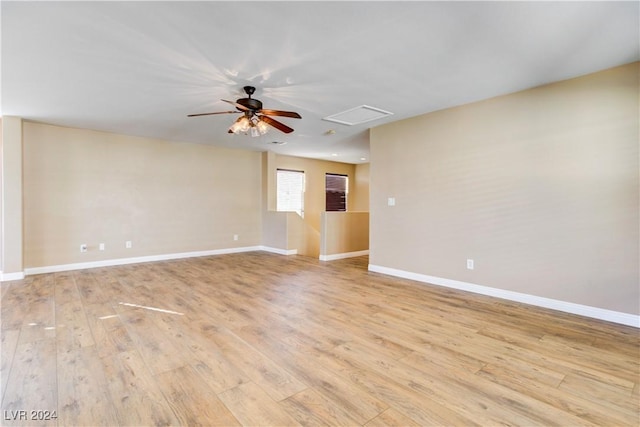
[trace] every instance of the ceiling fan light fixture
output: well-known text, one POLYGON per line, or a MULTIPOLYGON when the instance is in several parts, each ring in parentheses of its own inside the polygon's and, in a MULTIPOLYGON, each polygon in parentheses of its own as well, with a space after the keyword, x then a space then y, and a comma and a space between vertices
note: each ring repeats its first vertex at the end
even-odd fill
POLYGON ((240 122, 240 131, 242 132, 246 132, 250 129, 251 125, 251 123, 249 119, 246 116, 242 118, 240 122))
POLYGON ((247 134, 253 137, 257 137, 265 134, 268 130, 268 124, 256 116, 249 117, 248 115, 244 115, 236 120, 233 125, 229 128, 230 133, 237 134, 247 134))
POLYGON ((234 133, 235 134, 243 133, 244 132, 246 133, 249 129, 251 125, 249 119, 245 116, 244 116, 235 121, 234 124, 230 127, 230 131, 234 133))
POLYGON ((260 120, 259 120, 256 125, 256 127, 260 134, 262 135, 266 134, 268 130, 268 126, 264 121, 260 120))
POLYGON ((235 121, 229 129, 229 131, 235 134, 238 134, 240 131, 240 126, 238 122, 239 121, 235 121))

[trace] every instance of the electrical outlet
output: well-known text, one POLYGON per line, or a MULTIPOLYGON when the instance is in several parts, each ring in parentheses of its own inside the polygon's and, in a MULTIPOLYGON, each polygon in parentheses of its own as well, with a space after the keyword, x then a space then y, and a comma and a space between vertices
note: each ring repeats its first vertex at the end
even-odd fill
POLYGON ((99 245, 99 249, 100 251, 104 251, 105 249, 105 245, 104 243, 100 243, 99 245))
POLYGON ((474 260, 472 259, 467 259, 466 263, 467 267, 467 269, 472 270, 474 269, 474 260))
POLYGON ((236 241, 238 241, 239 236, 236 234, 233 235, 233 240, 236 241))
POLYGON ((132 248, 132 242, 130 241, 126 241, 125 243, 125 247, 128 249, 132 248))
POLYGON ((87 244, 81 244, 80 247, 80 252, 82 253, 87 252, 88 249, 87 244))
POLYGON ((389 197, 387 202, 388 204, 388 206, 395 206, 396 202, 395 197, 389 197))

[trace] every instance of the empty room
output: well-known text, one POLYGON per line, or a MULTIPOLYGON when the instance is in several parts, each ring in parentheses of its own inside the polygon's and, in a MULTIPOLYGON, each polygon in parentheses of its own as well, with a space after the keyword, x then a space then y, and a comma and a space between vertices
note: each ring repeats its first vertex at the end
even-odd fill
POLYGON ((0 426, 495 426, 640 426, 640 2, 268 1, 32 2, 0 1, 1 46, 0 143, 0 426))

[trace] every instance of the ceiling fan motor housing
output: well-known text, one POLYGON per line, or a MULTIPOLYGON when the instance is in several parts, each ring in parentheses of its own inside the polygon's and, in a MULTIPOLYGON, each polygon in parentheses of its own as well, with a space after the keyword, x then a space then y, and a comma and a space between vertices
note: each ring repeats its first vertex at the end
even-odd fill
POLYGON ((261 110, 262 108, 262 102, 256 99, 248 98, 242 98, 235 101, 239 104, 249 109, 254 110, 261 110))
POLYGON ((251 110, 256 111, 262 109, 262 105, 261 101, 250 98, 255 92, 255 87, 251 86, 244 86, 243 89, 248 96, 247 98, 242 98, 237 100, 236 102, 241 105, 251 110))

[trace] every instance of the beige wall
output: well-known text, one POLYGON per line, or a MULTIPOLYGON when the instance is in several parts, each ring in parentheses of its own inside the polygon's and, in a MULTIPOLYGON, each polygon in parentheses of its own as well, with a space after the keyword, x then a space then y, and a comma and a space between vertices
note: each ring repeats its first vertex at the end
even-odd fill
MULTIPOLYGON (((276 155, 276 169, 288 169, 297 170, 305 172, 305 180, 306 190, 304 204, 305 218, 315 229, 319 229, 320 225, 320 214, 325 211, 325 173, 331 173, 349 175, 349 193, 353 195, 354 189, 355 165, 337 162, 326 161, 296 157, 290 156, 276 155)), ((350 210, 350 199, 348 195, 347 204, 347 209, 350 210)))
POLYGON ((287 212, 264 211, 262 217, 262 245, 269 248, 278 249, 285 251, 290 249, 288 244, 287 219, 287 212))
POLYGON ((23 143, 23 122, 21 118, 4 116, 2 126, 2 136, 0 148, 1 156, 1 164, 0 171, 2 188, 0 192, 2 200, 0 219, 0 240, 2 249, 1 253, 0 270, 3 274, 3 278, 9 277, 18 278, 22 276, 24 264, 23 231, 23 165, 22 161, 23 143))
POLYGON ((369 194, 370 166, 368 162, 363 164, 357 164, 355 168, 354 189, 349 208, 350 211, 369 212, 369 194))
POLYGON ((371 264, 633 314, 640 314, 639 257, 639 64, 635 63, 602 72, 517 93, 384 125, 371 130, 371 264), (466 270, 466 259, 475 259, 475 270, 466 270), (387 197, 396 197, 396 207, 387 206, 387 197))
POLYGON ((350 197, 354 192, 356 166, 348 164, 213 147, 204 145, 184 144, 29 122, 24 122, 24 218, 24 265, 26 269, 116 259, 263 245, 280 249, 298 249, 302 255, 319 256, 320 214, 324 209, 324 173, 346 173, 350 178, 350 197), (275 194, 275 168, 305 170, 307 182, 304 221, 276 215, 268 209, 274 203, 269 196, 275 194), (88 244, 88 252, 80 253, 79 246, 88 244), (133 248, 125 249, 127 239, 133 242, 133 248), (106 245, 106 251, 99 251, 100 242, 106 245), (239 235, 239 241, 232 240, 234 233, 239 235))
MULTIPOLYGON (((4 254, 3 250, 4 236, 2 232, 2 227, 4 222, 3 207, 3 197, 2 182, 3 169, 1 165, 0 168, 0 274, 3 270, 3 266, 4 254)), ((3 155, 2 122, 2 117, 0 117, 0 165, 4 164, 2 163, 3 155)))
POLYGON ((322 212, 321 245, 320 255, 325 256, 354 253, 369 250, 369 212, 322 212))
MULTIPOLYGON (((320 249, 320 221, 321 213, 325 211, 325 173, 331 173, 349 175, 349 195, 347 201, 347 208, 350 209, 350 198, 354 191, 355 165, 343 163, 303 158, 290 156, 276 155, 270 172, 275 176, 276 169, 286 169, 297 170, 305 172, 305 182, 304 219, 303 223, 297 224, 294 220, 289 220, 291 233, 303 233, 296 236, 290 236, 289 243, 290 248, 297 249, 299 254, 315 257, 319 257, 320 249), (302 247, 290 247, 294 245, 300 246, 303 241, 302 247)), ((275 179, 272 184, 275 185, 275 179)))
POLYGON ((287 236, 287 250, 295 250, 297 254, 317 258, 320 252, 320 231, 314 228, 306 221, 295 212, 286 212, 287 236))
POLYGON ((24 122, 24 188, 25 268, 104 260, 261 245, 261 153, 239 150, 231 150, 204 145, 186 144, 24 122), (79 247, 84 242, 90 247, 88 253, 80 253, 79 247), (98 243, 105 243, 106 251, 98 251, 98 243), (133 248, 125 249, 126 240, 132 240, 133 248), (240 236, 238 241, 233 240, 234 233, 240 236))

